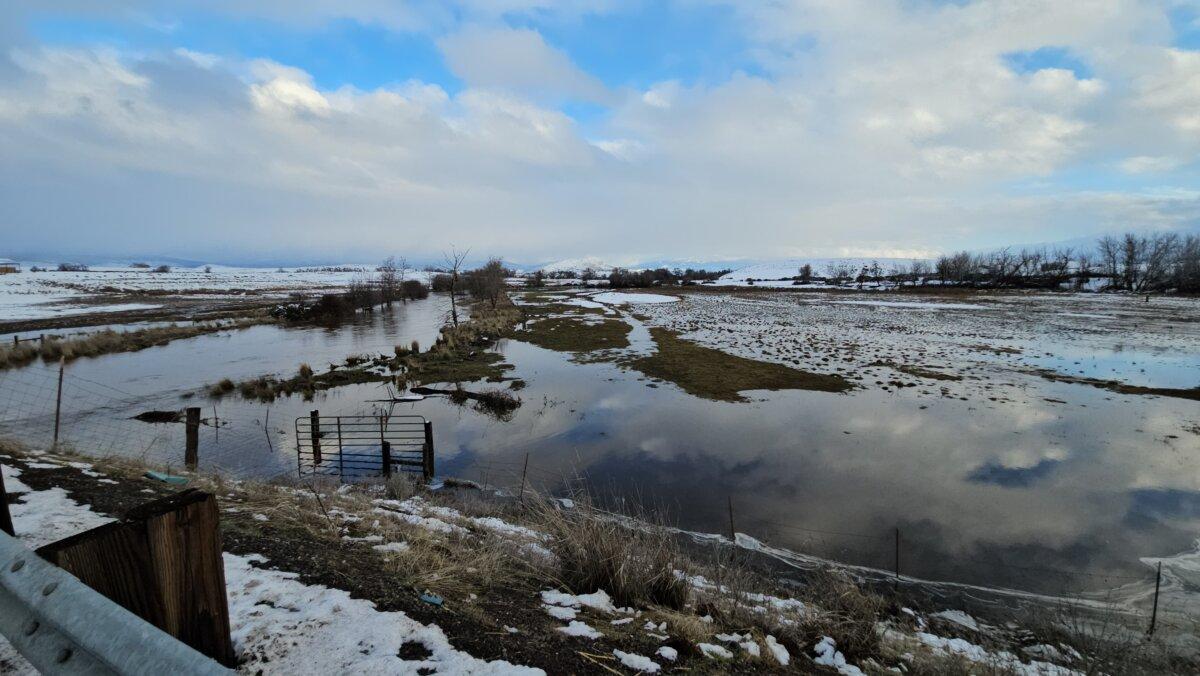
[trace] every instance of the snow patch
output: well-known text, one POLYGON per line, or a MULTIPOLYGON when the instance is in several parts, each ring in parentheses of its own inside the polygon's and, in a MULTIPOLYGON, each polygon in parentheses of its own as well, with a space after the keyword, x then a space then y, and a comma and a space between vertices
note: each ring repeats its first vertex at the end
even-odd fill
POLYGON ((660 666, 651 659, 641 655, 625 652, 620 650, 614 649, 613 653, 622 664, 627 667, 636 671, 646 673, 656 673, 660 670, 660 666))

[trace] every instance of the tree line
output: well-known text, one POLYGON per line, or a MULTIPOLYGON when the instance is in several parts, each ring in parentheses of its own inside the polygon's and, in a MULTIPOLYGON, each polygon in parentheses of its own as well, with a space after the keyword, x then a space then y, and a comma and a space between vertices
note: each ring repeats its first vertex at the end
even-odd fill
POLYGON ((1140 293, 1170 291, 1200 293, 1200 235, 1168 233, 1128 234, 1100 238, 1094 250, 1078 250, 1068 247, 1005 248, 981 253, 964 251, 943 255, 934 260, 916 260, 884 269, 878 262, 857 266, 844 261, 829 262, 821 275, 809 264, 802 265, 791 279, 797 284, 823 283, 833 285, 888 283, 898 286, 936 284, 981 288, 1078 289, 1086 288, 1140 293))

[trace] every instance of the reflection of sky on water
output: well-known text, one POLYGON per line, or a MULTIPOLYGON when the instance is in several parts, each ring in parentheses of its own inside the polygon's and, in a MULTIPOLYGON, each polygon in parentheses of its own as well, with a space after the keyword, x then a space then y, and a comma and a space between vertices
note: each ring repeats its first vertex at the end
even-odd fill
POLYGON ((1094 388, 1028 379, 1016 401, 959 401, 864 390, 847 396, 805 392, 757 393, 749 405, 711 402, 687 396, 668 384, 653 388, 609 365, 570 365, 559 355, 515 342, 506 351, 531 385, 521 393, 526 402, 514 422, 500 426, 467 415, 440 435, 454 442, 440 446, 442 467, 476 478, 512 476, 528 450, 539 480, 581 472, 600 494, 639 498, 645 504, 664 507, 681 527, 717 532, 727 531, 726 497, 733 495, 739 530, 772 542, 876 565, 891 565, 891 528, 902 527, 908 565, 930 575, 1028 587, 1035 581, 1021 571, 981 569, 976 560, 1121 575, 1142 575, 1138 556, 1185 551, 1200 532, 1200 517, 1182 510, 1144 515, 1144 527, 1130 528, 1126 516, 1146 489, 1194 493, 1198 488, 1200 437, 1181 429, 1187 419, 1196 417, 1192 401, 1122 396, 1094 388), (801 532, 794 527, 881 536, 878 541, 801 532))
MULTIPOLYGON (((751 393, 749 404, 704 401, 609 364, 575 365, 564 355, 509 341, 503 349, 529 387, 519 392, 524 403, 511 422, 503 423, 439 399, 396 407, 393 412, 422 414, 434 420, 439 472, 515 486, 526 453, 530 453, 530 483, 560 490, 577 472, 601 499, 633 501, 662 509, 681 527, 718 533, 728 529, 727 497, 733 497, 737 529, 771 543, 857 563, 891 566, 894 527, 902 529, 905 569, 913 575, 1053 591, 1107 583, 1087 584, 995 565, 1064 569, 1101 575, 1142 575, 1139 556, 1168 556, 1190 548, 1200 529, 1200 436, 1184 429, 1200 421, 1194 401, 1120 395, 1090 387, 1004 374, 1005 397, 945 398, 867 388, 845 396, 813 392, 751 393)), ((108 425, 148 406, 179 408, 179 394, 224 377, 244 378, 268 372, 291 373, 302 360, 320 369, 355 352, 380 352, 415 338, 428 346, 443 318, 439 305, 415 302, 337 330, 264 327, 183 341, 145 351, 74 362, 67 373, 145 396, 80 417, 70 408, 75 427, 108 425)), ((291 421, 315 408, 325 414, 367 412, 384 393, 377 385, 362 385, 319 394, 313 403, 290 397, 268 406, 229 398, 216 404, 221 418, 235 422, 229 429, 202 431, 200 461, 265 473, 293 471, 291 421), (275 453, 262 448, 268 410, 275 453)), ((170 453, 180 448, 182 429, 125 422, 122 430, 155 430, 170 453)), ((20 371, 51 376, 53 369, 39 364, 20 371)), ((1194 368, 1195 355, 1178 356, 1194 368)))

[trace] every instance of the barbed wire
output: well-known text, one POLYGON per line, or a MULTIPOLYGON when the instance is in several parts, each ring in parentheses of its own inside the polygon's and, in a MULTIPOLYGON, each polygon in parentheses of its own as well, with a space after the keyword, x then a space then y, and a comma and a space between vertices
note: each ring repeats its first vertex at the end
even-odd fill
MULTIPOLYGON (((89 455, 125 455, 161 463, 170 467, 185 465, 183 424, 148 424, 129 415, 134 410, 180 411, 196 404, 203 411, 199 463, 204 470, 246 475, 264 475, 296 472, 296 466, 287 460, 288 446, 295 443, 294 418, 272 417, 272 404, 263 402, 261 415, 247 409, 244 401, 239 409, 223 408, 220 401, 193 402, 174 393, 137 394, 68 372, 63 374, 60 404, 57 368, 0 370, 0 434, 28 444, 48 448, 53 444, 56 407, 59 420, 58 445, 89 455)), ((463 471, 477 472, 483 485, 517 489, 521 484, 560 487, 587 485, 587 475, 574 469, 551 470, 530 455, 528 462, 523 458, 506 459, 491 457, 465 459, 461 464, 463 471)), ((759 517, 739 518, 739 525, 749 524, 793 536, 808 536, 798 541, 808 548, 886 569, 891 551, 855 548, 828 538, 884 542, 895 536, 816 528, 759 517)), ((1049 567, 1023 565, 969 556, 955 556, 954 563, 971 563, 1025 575, 1050 574, 1069 580, 1093 580, 1139 582, 1154 580, 1152 574, 1137 576, 1070 571, 1049 567)), ((380 402, 348 402, 337 406, 323 401, 324 415, 343 416, 392 414, 396 406, 380 402)), ((751 535, 766 545, 770 540, 751 535)))

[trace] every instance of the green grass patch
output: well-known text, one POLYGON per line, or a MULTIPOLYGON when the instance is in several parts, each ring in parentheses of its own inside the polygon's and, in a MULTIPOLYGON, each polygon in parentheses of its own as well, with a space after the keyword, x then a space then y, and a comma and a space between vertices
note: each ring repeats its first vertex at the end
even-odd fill
POLYGON ((802 371, 778 364, 748 359, 705 347, 681 338, 673 331, 657 327, 649 329, 658 349, 654 355, 628 360, 623 364, 651 377, 672 382, 691 395, 714 400, 736 402, 747 400, 739 393, 748 390, 774 390, 799 389, 832 392, 844 392, 852 389, 851 383, 840 376, 802 371))
POLYGON ((628 335, 631 330, 630 325, 620 320, 606 319, 597 323, 586 322, 571 318, 559 317, 540 320, 530 324, 525 330, 516 333, 514 337, 546 349, 567 352, 589 352, 601 350, 625 348, 629 346, 628 335))

